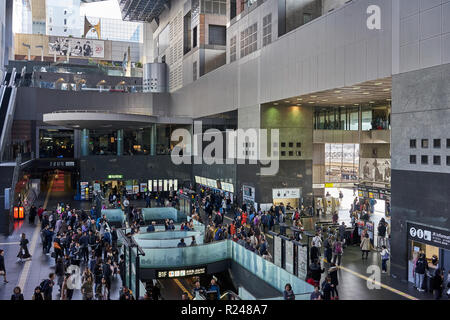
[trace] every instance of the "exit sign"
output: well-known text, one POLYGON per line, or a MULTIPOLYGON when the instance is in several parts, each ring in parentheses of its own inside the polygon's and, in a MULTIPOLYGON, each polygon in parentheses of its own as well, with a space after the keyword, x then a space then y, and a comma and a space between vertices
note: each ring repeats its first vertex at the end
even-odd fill
POLYGON ((123 175, 108 175, 108 179, 122 179, 123 177, 123 175))

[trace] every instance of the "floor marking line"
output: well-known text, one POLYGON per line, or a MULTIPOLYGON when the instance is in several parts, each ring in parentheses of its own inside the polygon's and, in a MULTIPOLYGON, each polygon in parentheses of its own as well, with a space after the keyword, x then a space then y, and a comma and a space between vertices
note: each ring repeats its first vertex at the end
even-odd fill
POLYGON ((364 280, 369 281, 385 289, 404 297, 411 300, 420 300, 406 293, 400 291, 396 289, 384 284, 377 281, 374 281, 363 275, 342 266, 337 267, 356 276, 364 280))
POLYGON ((5 243, 0 243, 0 245, 16 245, 21 243, 19 242, 9 242, 5 243))
POLYGON ((186 293, 191 301, 193 298, 193 296, 191 294, 183 285, 178 279, 173 279, 176 284, 183 290, 183 293, 186 293))
MULTIPOLYGON (((29 275, 32 260, 27 260, 25 263, 19 278, 19 283, 16 285, 19 287, 24 291, 25 287, 24 287, 29 275)), ((39 219, 35 229, 32 237, 31 244, 29 252, 32 257, 33 257, 36 247, 38 240, 38 239, 40 232, 40 222, 39 219)), ((50 183, 44 203, 43 208, 46 208, 47 206, 54 180, 54 176, 50 183)))

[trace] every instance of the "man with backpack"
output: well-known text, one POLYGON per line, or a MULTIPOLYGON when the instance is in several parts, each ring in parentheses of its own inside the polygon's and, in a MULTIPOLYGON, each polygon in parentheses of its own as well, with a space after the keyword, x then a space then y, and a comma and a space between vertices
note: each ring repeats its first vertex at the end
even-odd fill
POLYGON ((40 287, 41 291, 44 295, 44 300, 52 300, 52 295, 54 283, 55 275, 54 273, 50 273, 49 276, 49 278, 44 280, 40 283, 40 287))

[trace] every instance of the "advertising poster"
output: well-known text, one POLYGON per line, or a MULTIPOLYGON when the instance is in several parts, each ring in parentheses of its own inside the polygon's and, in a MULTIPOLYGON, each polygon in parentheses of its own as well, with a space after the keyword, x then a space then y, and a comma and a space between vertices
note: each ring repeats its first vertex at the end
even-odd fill
POLYGON ((276 236, 275 238, 274 236, 274 262, 277 266, 281 267, 282 261, 282 251, 281 253, 282 246, 282 242, 281 244, 282 239, 280 237, 276 236))
POLYGON ((306 279, 307 274, 308 260, 308 247, 299 245, 298 248, 298 253, 297 257, 298 261, 297 265, 298 269, 298 277, 303 280, 306 279))
POLYGON ((391 160, 389 159, 360 158, 360 179, 365 181, 378 182, 390 183, 391 179, 391 160))
POLYGON ((98 40, 76 38, 66 37, 61 37, 49 36, 49 55, 55 55, 66 56, 94 58, 105 58, 104 41, 98 40))
POLYGON ((89 183, 87 182, 80 182, 80 186, 81 200, 89 200, 89 183))
POLYGON ((285 260, 286 258, 285 264, 285 268, 288 272, 293 274, 294 272, 294 245, 292 241, 286 241, 285 244, 285 260))
POLYGON ((143 193, 147 191, 147 184, 145 183, 141 183, 140 186, 140 192, 143 193))

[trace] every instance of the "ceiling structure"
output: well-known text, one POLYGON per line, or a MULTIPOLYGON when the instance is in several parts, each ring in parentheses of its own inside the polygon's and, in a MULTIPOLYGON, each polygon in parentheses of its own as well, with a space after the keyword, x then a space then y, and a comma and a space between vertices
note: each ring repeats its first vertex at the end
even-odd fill
POLYGON ((303 106, 328 107, 334 106, 369 105, 386 105, 391 103, 391 94, 392 80, 390 76, 389 78, 380 79, 375 81, 370 81, 355 85, 298 96, 269 103, 267 105, 282 106, 290 106, 294 105, 303 106))
POLYGON ((170 0, 118 0, 120 9, 122 14, 122 19, 125 21, 131 21, 152 22, 154 19, 159 25, 159 17, 162 12, 166 9, 170 9, 170 0))

